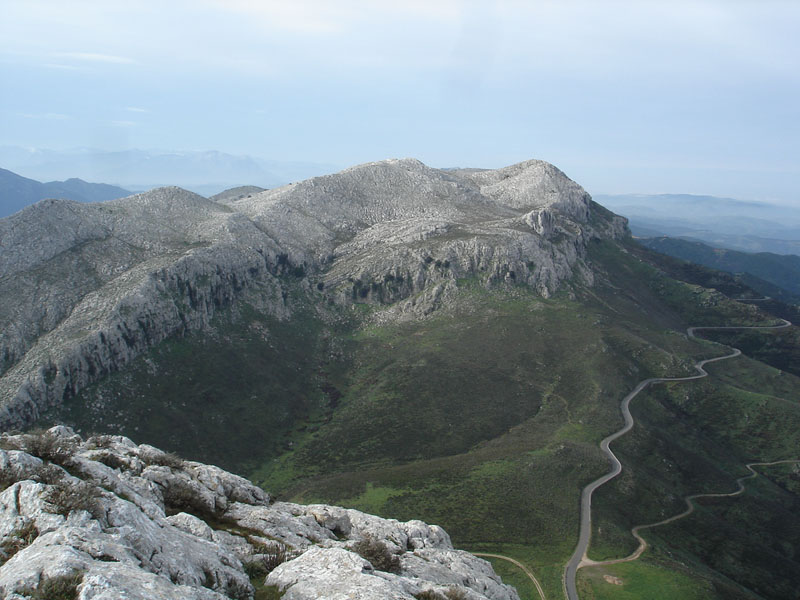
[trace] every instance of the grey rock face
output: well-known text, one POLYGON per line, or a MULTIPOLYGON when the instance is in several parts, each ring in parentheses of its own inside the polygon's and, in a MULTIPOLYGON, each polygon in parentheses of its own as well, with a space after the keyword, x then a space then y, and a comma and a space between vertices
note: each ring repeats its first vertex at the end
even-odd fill
POLYGON ((437 309, 462 278, 477 279, 485 285, 526 284, 548 297, 576 273, 591 284, 591 272, 584 263, 586 245, 592 238, 621 236, 625 230, 624 220, 597 209, 585 191, 553 166, 536 160, 493 171, 439 171, 410 158, 372 163, 272 190, 230 195, 218 203, 177 188, 165 188, 92 206, 68 201, 42 201, 0 222, 0 429, 19 428, 35 421, 43 409, 62 402, 101 377, 120 369, 138 355, 168 337, 205 329, 213 316, 247 294, 263 310, 281 319, 293 314, 285 293, 287 277, 304 288, 310 301, 394 303, 396 318, 415 318, 437 309))
POLYGON ((266 493, 241 478, 214 467, 179 459, 146 445, 138 446, 122 436, 98 436, 84 441, 66 427, 56 427, 43 434, 0 437, 0 595, 23 598, 52 578, 74 576, 79 599, 252 599, 254 590, 247 572, 266 579, 266 584, 277 586, 288 599, 324 598, 410 599, 423 591, 457 589, 473 600, 519 600, 515 590, 503 584, 487 562, 453 548, 443 529, 417 521, 403 523, 332 506, 274 503, 266 493), (384 572, 353 550, 367 537, 397 558, 394 573, 384 572))

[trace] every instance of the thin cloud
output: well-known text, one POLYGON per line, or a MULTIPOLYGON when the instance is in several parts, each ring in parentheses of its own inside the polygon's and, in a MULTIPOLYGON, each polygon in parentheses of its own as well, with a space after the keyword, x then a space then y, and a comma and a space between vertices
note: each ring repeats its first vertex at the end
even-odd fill
POLYGON ((138 107, 134 107, 130 106, 129 107, 125 107, 125 110, 136 113, 149 113, 150 111, 146 109, 138 107))
POLYGON ((138 124, 136 122, 127 120, 116 120, 111 122, 112 125, 116 127, 129 128, 134 127, 138 124))
POLYGON ((54 63, 47 63, 42 66, 47 68, 61 70, 78 71, 83 68, 75 65, 62 64, 54 63))

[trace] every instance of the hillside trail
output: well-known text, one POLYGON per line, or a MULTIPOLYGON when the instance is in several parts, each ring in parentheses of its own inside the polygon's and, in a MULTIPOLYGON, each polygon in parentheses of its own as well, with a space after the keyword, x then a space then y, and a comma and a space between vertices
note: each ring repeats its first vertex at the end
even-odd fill
POLYGON ((512 563, 523 571, 533 583, 536 588, 541 600, 546 600, 546 598, 542 587, 532 572, 523 564, 515 559, 508 556, 498 554, 474 552, 472 554, 475 556, 501 559, 512 563))
MULTIPOLYGON (((611 561, 594 562, 587 556, 591 535, 591 501, 594 491, 619 475, 622 471, 622 464, 610 448, 611 443, 632 429, 634 421, 630 411, 630 402, 641 392, 652 384, 659 383, 688 381, 700 379, 709 376, 703 367, 710 363, 726 360, 740 356, 742 352, 736 348, 730 348, 732 352, 726 355, 696 362, 694 367, 698 374, 690 376, 671 378, 649 378, 642 381, 622 400, 620 405, 624 420, 624 426, 601 441, 600 448, 612 465, 611 471, 585 486, 581 493, 579 539, 572 556, 565 567, 563 581, 565 597, 569 600, 580 600, 577 592, 576 581, 577 569, 587 566, 628 562, 638 559, 647 547, 646 541, 638 534, 640 530, 670 523, 687 516, 694 511, 693 500, 700 497, 735 496, 744 492, 744 481, 757 475, 752 466, 766 466, 771 463, 750 463, 746 466, 752 473, 736 481, 741 488, 731 494, 698 494, 685 498, 688 508, 681 514, 659 522, 635 527, 632 532, 640 544, 636 551, 628 557, 611 561)), ((702 330, 772 330, 790 327, 792 323, 784 319, 779 319, 783 324, 768 326, 698 326, 687 328, 688 338, 696 338, 695 332, 702 330)), ((799 462, 793 458, 784 462, 799 462)), ((785 461, 779 461, 774 464, 780 464, 785 461)))

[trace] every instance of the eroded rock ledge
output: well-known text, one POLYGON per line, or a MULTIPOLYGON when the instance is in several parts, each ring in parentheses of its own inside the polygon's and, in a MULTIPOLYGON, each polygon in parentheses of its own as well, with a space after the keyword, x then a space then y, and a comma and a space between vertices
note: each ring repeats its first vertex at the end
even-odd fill
POLYGON ((272 586, 288 600, 326 598, 367 600, 433 598, 520 600, 514 588, 504 585, 486 561, 454 548, 445 530, 419 521, 400 522, 338 507, 277 502, 249 481, 215 467, 188 461, 121 436, 96 436, 84 440, 64 426, 43 432, 0 437, 0 593, 7 599, 39 598, 55 585, 70 589, 79 600, 226 599, 253 599, 257 587, 272 586))

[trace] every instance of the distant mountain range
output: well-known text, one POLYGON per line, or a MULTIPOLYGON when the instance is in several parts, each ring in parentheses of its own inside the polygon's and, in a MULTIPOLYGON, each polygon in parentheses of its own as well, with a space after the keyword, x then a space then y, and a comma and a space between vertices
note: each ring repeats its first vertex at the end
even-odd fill
POLYGON ((130 196, 131 192, 119 187, 105 184, 91 183, 75 178, 71 178, 64 181, 53 181, 44 183, 18 175, 5 169, 0 169, 0 217, 12 214, 31 204, 43 199, 52 198, 66 199, 84 202, 92 202, 103 201, 130 196))
POLYGON ((666 237, 641 238, 638 242, 663 254, 716 269, 741 275, 742 282, 765 295, 771 296, 785 302, 796 303, 800 300, 800 256, 790 255, 781 255, 767 252, 751 253, 712 247, 697 241, 666 237))
POLYGON ((267 189, 339 170, 338 166, 320 163, 263 159, 246 155, 234 155, 216 151, 185 151, 132 149, 120 151, 107 151, 89 148, 82 148, 60 151, 45 149, 28 149, 15 146, 0 146, 0 166, 40 181, 78 177, 88 180, 110 182, 135 191, 144 191, 164 185, 177 185, 207 197, 232 187, 244 185, 256 185, 267 189))
POLYGON ((713 246, 749 252, 771 252, 779 254, 800 254, 800 210, 794 207, 762 202, 750 202, 727 198, 681 194, 663 194, 659 195, 595 195, 594 200, 611 210, 628 218, 633 235, 644 237, 664 236, 689 238, 702 241, 713 246))

